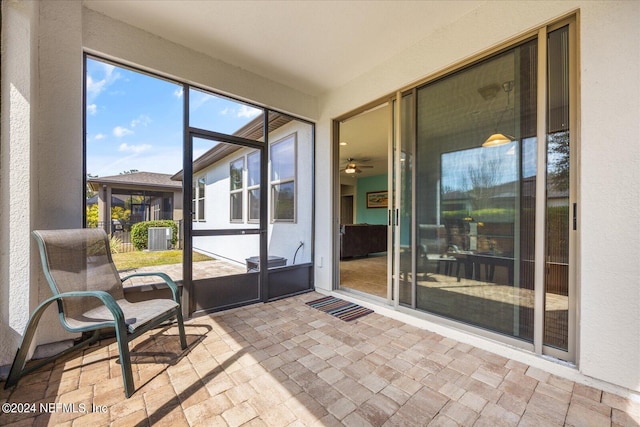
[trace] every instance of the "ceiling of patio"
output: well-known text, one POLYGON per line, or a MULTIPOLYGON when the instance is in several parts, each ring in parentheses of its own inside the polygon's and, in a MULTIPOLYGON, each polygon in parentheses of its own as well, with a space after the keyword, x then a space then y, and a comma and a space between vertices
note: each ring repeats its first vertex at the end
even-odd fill
POLYGON ((155 0, 135 1, 83 0, 86 7, 154 34, 311 95, 319 95, 326 91, 338 88, 388 60, 430 34, 458 19, 481 5, 484 1, 261 1, 189 1, 155 0))

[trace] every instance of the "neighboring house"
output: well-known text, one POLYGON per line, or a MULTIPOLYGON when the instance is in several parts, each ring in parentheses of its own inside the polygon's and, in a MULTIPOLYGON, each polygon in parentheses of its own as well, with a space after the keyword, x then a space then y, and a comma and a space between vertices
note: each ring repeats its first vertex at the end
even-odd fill
POLYGON ((130 226, 138 222, 152 220, 168 220, 182 221, 182 183, 171 180, 171 175, 149 172, 135 172, 111 176, 91 178, 86 182, 96 194, 93 198, 87 200, 87 206, 94 204, 93 199, 97 197, 99 223, 108 233, 130 229, 130 226), (126 220, 113 220, 111 212, 116 206, 128 211, 126 220))
MULTIPOLYGON (((300 243, 310 242, 312 233, 312 201, 311 182, 313 138, 312 129, 310 125, 279 114, 277 119, 270 122, 268 139, 270 148, 267 174, 269 181, 267 198, 268 212, 268 250, 270 255, 282 259, 283 264, 311 262, 311 250, 302 250, 296 255, 300 243)), ((259 198, 260 174, 260 154, 257 149, 219 143, 193 161, 192 209, 193 230, 222 229, 258 229, 260 214, 259 198)), ((245 265, 246 259, 259 254, 259 238, 257 234, 237 239, 230 245, 226 239, 196 239, 193 250, 238 264, 245 265)), ((233 134, 238 137, 263 139, 261 135, 262 118, 257 118, 233 134)), ((181 183, 183 176, 183 170, 170 178, 181 183)))

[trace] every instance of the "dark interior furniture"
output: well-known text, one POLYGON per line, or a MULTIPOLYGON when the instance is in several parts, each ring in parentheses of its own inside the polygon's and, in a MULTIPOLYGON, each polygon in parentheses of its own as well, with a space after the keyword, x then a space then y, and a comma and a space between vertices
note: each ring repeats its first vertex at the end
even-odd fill
POLYGON ((341 226, 340 231, 340 258, 358 257, 367 256, 367 254, 387 251, 387 225, 361 224, 346 224, 341 226))

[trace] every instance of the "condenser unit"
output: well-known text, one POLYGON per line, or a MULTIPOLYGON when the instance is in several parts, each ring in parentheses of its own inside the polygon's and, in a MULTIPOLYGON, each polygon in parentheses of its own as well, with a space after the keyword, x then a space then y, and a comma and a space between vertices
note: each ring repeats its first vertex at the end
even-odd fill
POLYGON ((172 229, 169 227, 148 227, 148 251, 161 251, 171 249, 172 229))

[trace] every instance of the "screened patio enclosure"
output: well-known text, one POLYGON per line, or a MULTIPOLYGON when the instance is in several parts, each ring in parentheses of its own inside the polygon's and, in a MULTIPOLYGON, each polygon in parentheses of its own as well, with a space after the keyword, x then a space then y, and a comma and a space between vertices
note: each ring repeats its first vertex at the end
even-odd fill
MULTIPOLYGON (((171 204, 172 215, 183 219, 176 247, 182 251, 182 287, 183 309, 186 314, 210 312, 283 297, 313 290, 313 173, 314 125, 306 121, 205 90, 145 73, 95 57, 86 56, 87 86, 97 79, 100 71, 107 77, 114 74, 123 76, 135 86, 138 96, 135 100, 115 100, 134 114, 138 101, 145 105, 146 111, 154 111, 145 99, 153 99, 172 114, 155 120, 151 113, 140 114, 127 128, 119 127, 112 139, 100 131, 98 121, 89 113, 86 124, 90 137, 86 142, 85 162, 90 172, 125 167, 136 172, 123 175, 164 176, 181 191, 181 201, 171 204), (146 129, 155 128, 154 145, 142 143, 146 129), (137 143, 120 141, 135 136, 139 135, 137 143), (139 173, 141 163, 147 170, 139 173)), ((163 218, 164 205, 150 199, 128 204, 127 214, 138 221, 163 218)), ((96 94, 87 99, 87 111, 95 110, 96 94)), ((177 271, 175 264, 165 267, 177 271)))

